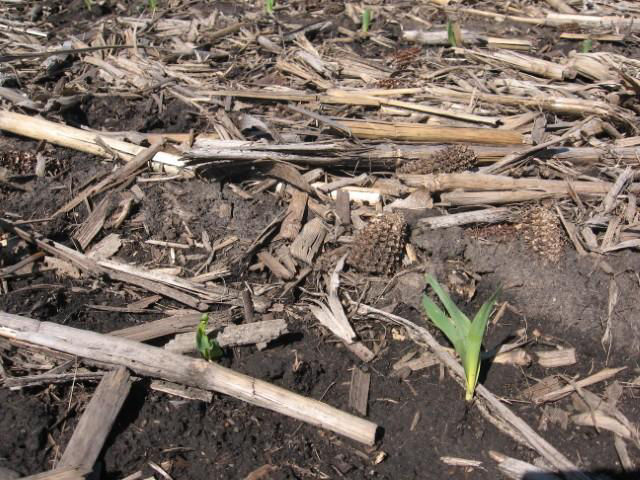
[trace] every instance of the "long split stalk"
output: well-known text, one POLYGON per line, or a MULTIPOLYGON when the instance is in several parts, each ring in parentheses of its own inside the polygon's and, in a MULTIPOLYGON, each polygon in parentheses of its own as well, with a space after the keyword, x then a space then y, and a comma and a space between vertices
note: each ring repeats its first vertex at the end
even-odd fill
MULTIPOLYGON (((62 124, 54 122, 38 117, 34 117, 4 110, 0 110, 0 129, 18 135, 38 140, 44 140, 50 143, 91 154, 108 158, 112 156, 111 152, 101 146, 96 138, 101 136, 93 132, 89 132, 62 124)), ((99 139, 125 160, 133 159, 137 155, 146 150, 146 148, 135 144, 111 138, 105 136, 99 139)), ((155 163, 163 166, 168 173, 178 173, 184 165, 179 156, 165 152, 157 152, 151 160, 155 163)))
MULTIPOLYGON (((507 176, 476 173, 450 173, 452 174, 404 175, 398 177, 408 186, 424 188, 430 192, 438 192, 459 189, 478 191, 515 190, 534 190, 542 192, 568 194, 573 191, 579 194, 592 195, 606 195, 614 184, 610 182, 594 181, 576 181, 550 180, 534 178, 514 178, 507 176)), ((640 191, 640 182, 629 185, 629 191, 634 192, 640 191)))
POLYGON ((333 119, 342 126, 349 129, 354 136, 367 139, 382 139, 406 141, 450 143, 470 143, 499 145, 522 144, 524 139, 519 132, 506 130, 483 128, 443 127, 401 122, 395 123, 344 119, 333 119))
POLYGON ((124 366, 139 374, 229 395, 254 405, 284 414, 322 428, 330 430, 367 445, 373 445, 376 436, 377 425, 367 420, 356 417, 319 401, 302 396, 266 382, 233 371, 217 364, 168 352, 163 349, 126 339, 14 315, 0 311, 0 336, 34 346, 43 347, 104 363, 124 366))

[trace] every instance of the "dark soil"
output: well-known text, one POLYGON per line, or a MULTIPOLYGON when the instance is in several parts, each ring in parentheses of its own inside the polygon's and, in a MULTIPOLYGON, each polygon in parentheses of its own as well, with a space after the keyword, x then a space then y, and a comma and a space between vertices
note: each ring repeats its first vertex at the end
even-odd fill
MULTIPOLYGON (((497 474, 488 455, 489 449, 532 461, 535 457, 483 419, 473 408, 468 412, 457 384, 435 366, 402 379, 392 375, 392 365, 416 346, 409 340, 391 340, 388 334, 381 352, 367 368, 372 375, 368 418, 382 426, 384 435, 374 451, 271 412, 217 394, 211 404, 178 399, 149 390, 145 380, 137 381, 105 448, 102 467, 106 478, 119 478, 140 469, 151 475, 147 462, 173 460, 173 478, 242 478, 265 463, 280 466, 276 478, 305 478, 323 474, 351 478, 439 478, 464 475, 460 467, 449 467, 438 459, 444 455, 484 461, 486 470, 474 470, 472 478, 496 478, 497 474), (371 463, 380 451, 387 455, 380 464, 371 463)), ((629 366, 617 379, 626 380, 638 375, 640 364, 629 359, 638 351, 637 301, 637 256, 624 254, 606 259, 617 273, 621 301, 615 313, 613 347, 608 358, 600 342, 607 310, 609 277, 589 258, 580 258, 568 247, 559 263, 552 265, 516 238, 486 241, 460 229, 433 232, 429 244, 423 244, 433 270, 445 271, 452 260, 483 276, 475 299, 466 309, 471 312, 499 283, 507 286, 502 298, 518 308, 519 316, 508 312, 488 334, 487 344, 489 348, 511 337, 518 328, 536 329, 577 349, 579 364, 552 373, 584 374, 609 366, 629 366)), ((288 318, 292 336, 262 352, 250 347, 230 351, 230 367, 346 410, 351 369, 360 365, 356 358, 308 322, 288 318)), ((80 397, 87 402, 94 387, 89 383, 83 386, 55 385, 18 391, 0 390, 2 410, 0 417, 0 465, 26 475, 49 469, 73 430, 83 405, 68 413, 68 404, 80 397)), ((87 304, 125 305, 131 296, 114 285, 98 288, 83 280, 71 281, 43 272, 12 283, 12 291, 0 300, 0 309, 76 327, 105 332, 159 317, 155 315, 123 314, 92 310, 87 304)), ((172 228, 175 211, 165 198, 188 189, 192 214, 187 221, 194 232, 201 228, 219 235, 240 234, 248 242, 271 220, 276 204, 266 196, 259 203, 263 211, 215 184, 196 180, 167 187, 155 185, 144 189, 149 201, 144 203, 151 238, 178 241, 172 228), (234 214, 218 216, 220 209, 234 214)), ((584 458, 591 467, 614 469, 616 456, 609 433, 586 429, 565 431, 552 424, 543 435, 574 459, 584 458)), ((485 385, 501 397, 516 398, 530 383, 551 373, 535 366, 521 370, 511 366, 494 365, 486 372, 485 385)), ((32 193, 30 204, 18 202, 13 194, 5 192, 3 200, 15 214, 30 215, 34 205, 43 205, 36 216, 46 216, 68 197, 68 191, 47 189, 46 181, 32 193)), ((640 418, 640 408, 632 390, 626 390, 619 406, 631 418, 640 418)), ((514 410, 535 427, 543 410, 533 405, 514 403, 514 410)), ((395 312, 420 323, 424 321, 414 302, 399 304, 395 312)), ((66 183, 85 166, 98 165, 96 158, 77 158, 71 172, 57 181, 66 183)), ((69 223, 57 226, 58 236, 72 228, 69 223)), ((376 325, 373 338, 379 343, 381 325, 376 325)), ((568 410, 570 402, 563 399, 557 406, 568 410)), ((139 229, 140 242, 148 235, 139 229)), ((146 246, 136 243, 138 252, 146 246)))
MULTIPOLYGON (((461 389, 448 373, 436 366, 405 376, 394 374, 393 364, 417 347, 400 329, 379 323, 361 322, 355 325, 369 346, 381 349, 372 364, 364 365, 303 312, 286 316, 291 334, 262 352, 249 346, 226 352, 224 361, 229 367, 348 411, 350 371, 359 366, 372 374, 367 418, 381 426, 380 441, 371 449, 319 429, 218 394, 211 403, 184 400, 150 390, 147 379, 137 379, 108 440, 98 467, 105 479, 118 479, 142 469, 144 478, 155 473, 148 464, 171 461, 170 474, 175 479, 243 478, 266 463, 277 467, 268 479, 338 478, 417 479, 465 478, 494 479, 500 475, 489 455, 491 449, 532 463, 537 456, 495 428, 473 407, 466 406, 461 389), (482 469, 468 470, 447 465, 439 459, 444 456, 483 461, 482 469)), ((606 367, 627 366, 615 379, 625 382, 640 376, 640 322, 639 285, 640 256, 630 252, 606 256, 619 288, 619 301, 613 313, 613 341, 609 350, 600 343, 607 318, 610 274, 604 271, 598 259, 580 256, 567 244, 559 261, 552 262, 534 252, 518 235, 479 237, 472 230, 450 229, 412 237, 429 270, 441 273, 457 268, 481 277, 475 297, 462 308, 471 314, 499 285, 505 286, 501 299, 513 306, 487 334, 487 348, 498 345, 523 327, 576 349, 578 361, 574 366, 546 371, 540 367, 486 366, 483 383, 498 396, 511 401, 513 410, 538 430, 543 408, 518 400, 521 390, 551 373, 582 377, 606 367)), ((133 215, 138 223, 126 223, 118 231, 127 242, 118 254, 121 259, 170 267, 168 258, 159 258, 159 250, 143 242, 149 239, 181 242, 185 223, 197 238, 205 231, 214 242, 235 234, 239 239, 224 255, 238 256, 285 207, 273 194, 261 192, 248 201, 237 196, 226 182, 195 180, 141 184, 145 199, 133 215)), ((95 387, 94 381, 29 388, 19 391, 0 389, 0 466, 26 476, 50 469, 59 457, 95 387)), ((38 272, 9 281, 10 291, 0 299, 0 310, 104 333, 164 316, 160 313, 126 314, 96 310, 89 305, 125 305, 146 294, 112 281, 58 277, 53 271, 38 272)), ((45 153, 60 166, 45 177, 25 179, 26 192, 0 189, 0 215, 26 220, 47 218, 93 177, 109 172, 113 164, 92 156, 57 147, 46 147, 45 153)), ((174 99, 160 113, 152 99, 96 96, 87 98, 66 119, 95 129, 176 132, 208 130, 208 120, 174 99)), ((608 472, 613 479, 621 469, 610 432, 551 424, 541 434, 581 467, 608 472)), ((82 207, 54 221, 34 224, 34 229, 47 237, 71 246, 71 235, 88 214, 82 207)), ((419 309, 420 285, 413 293, 390 288, 377 306, 395 304, 394 312, 421 324, 428 324, 419 309)), ((48 20, 61 28, 114 13, 96 6, 88 13, 80 0, 78 8, 53 14, 48 20)), ((632 422, 640 422, 638 389, 625 388, 618 406, 632 422)), ((0 135, 0 151, 35 152, 38 142, 0 135)), ((12 265, 31 252, 9 246, 0 253, 0 268, 12 265)), ((16 361, 18 350, 0 343, 0 357, 6 368, 16 361)), ((184 257, 182 265, 190 274, 198 261, 184 257)), ((570 398, 553 404, 571 413, 570 398)), ((252 280, 266 279, 266 272, 253 272, 252 280)), ((529 344, 528 351, 551 348, 545 345, 529 344)), ((591 389, 601 394, 610 381, 591 389)), ((178 306, 163 300, 163 307, 178 306)), ((227 1, 225 9, 237 8, 227 1)), ((233 275, 228 283, 241 281, 233 275)), ((114 231, 106 230, 96 240, 114 231)))

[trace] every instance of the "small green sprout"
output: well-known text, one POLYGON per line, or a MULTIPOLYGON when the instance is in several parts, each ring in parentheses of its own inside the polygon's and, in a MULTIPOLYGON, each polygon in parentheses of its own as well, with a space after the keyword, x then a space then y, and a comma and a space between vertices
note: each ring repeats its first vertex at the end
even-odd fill
POLYGON ((275 0, 265 0, 265 10, 268 14, 272 14, 274 12, 275 4, 275 0))
POLYGON ((148 0, 148 6, 151 11, 155 11, 157 8, 157 0, 148 0))
POLYGON ((465 401, 471 401, 473 397, 478 380, 480 369, 480 352, 483 339, 491 312, 499 294, 500 288, 483 304, 471 322, 465 314, 459 309, 433 276, 427 275, 426 280, 434 291, 449 314, 448 317, 427 295, 423 295, 423 306, 428 317, 446 336, 453 345, 460 357, 464 369, 466 381, 466 388, 465 401))
POLYGON ((447 26, 447 31, 448 41, 451 46, 451 47, 455 47, 459 46, 459 41, 456 34, 456 26, 453 21, 448 21, 447 26))
POLYGON ((365 8, 362 13, 362 16, 361 29, 363 33, 368 33, 370 27, 371 21, 371 9, 367 8, 365 8))
POLYGON ((197 349, 205 360, 210 361, 220 358, 223 354, 223 352, 218 343, 215 339, 210 339, 206 331, 209 319, 208 314, 203 314, 201 317, 196 334, 196 341, 197 349))
POLYGON ((91 0, 84 0, 85 7, 90 11, 92 9, 93 1, 91 0))
POLYGON ((593 44, 593 43, 592 39, 587 38, 589 39, 584 39, 581 46, 581 53, 588 53, 592 50, 593 44))

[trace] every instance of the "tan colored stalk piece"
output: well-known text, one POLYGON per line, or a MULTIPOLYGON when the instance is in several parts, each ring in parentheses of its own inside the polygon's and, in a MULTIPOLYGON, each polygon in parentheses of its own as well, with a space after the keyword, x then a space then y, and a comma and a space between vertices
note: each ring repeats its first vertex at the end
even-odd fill
MULTIPOLYGON (((577 194, 596 195, 606 195, 614 185, 609 182, 595 181, 591 182, 585 181, 568 182, 561 180, 549 180, 534 178, 514 178, 504 175, 496 175, 464 172, 459 173, 420 175, 399 175, 400 179, 408 186, 426 189, 430 192, 448 191, 458 189, 478 191, 513 190, 531 190, 539 192, 568 194, 571 187, 577 194)), ((640 190, 640 182, 629 185, 629 190, 633 192, 640 190)))
POLYGON ((554 368, 572 365, 576 363, 576 353, 574 348, 563 349, 548 351, 539 351, 535 353, 538 358, 539 365, 545 368, 554 368))
POLYGON ((523 143, 523 137, 519 132, 506 130, 481 128, 447 127, 430 126, 414 123, 371 121, 354 120, 353 119, 334 119, 342 126, 350 129, 354 136, 366 139, 382 139, 404 141, 451 143, 470 143, 500 145, 519 145, 523 143))
MULTIPOLYGON (((19 135, 38 140, 44 140, 50 143, 95 155, 110 158, 113 154, 101 146, 96 140, 99 134, 88 132, 41 118, 0 110, 0 129, 19 135)), ((100 140, 125 160, 130 160, 135 156, 146 150, 146 147, 139 146, 128 142, 105 137, 100 140)), ((162 165, 168 173, 178 173, 182 168, 184 164, 179 156, 165 152, 157 152, 151 161, 162 165)))

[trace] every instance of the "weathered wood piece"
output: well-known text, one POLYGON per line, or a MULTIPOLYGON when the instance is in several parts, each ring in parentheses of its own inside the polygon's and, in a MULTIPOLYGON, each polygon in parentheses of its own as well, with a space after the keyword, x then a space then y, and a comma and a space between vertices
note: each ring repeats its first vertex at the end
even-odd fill
POLYGON ((286 215, 282 223, 280 231, 280 237, 284 239, 291 240, 295 239, 300 231, 304 214, 306 209, 308 194, 297 190, 293 190, 290 203, 289 204, 286 215))
POLYGON ((76 268, 73 264, 60 258, 52 256, 45 256, 44 262, 47 267, 55 270, 58 276, 79 279, 82 275, 80 270, 76 268))
POLYGON ((251 291, 248 289, 244 289, 242 292, 243 307, 243 311, 244 319, 245 323, 253 323, 255 320, 255 314, 251 291))
POLYGON ((82 225, 74 235, 74 237, 78 242, 84 252, 91 242, 104 226, 107 217, 115 206, 113 205, 111 195, 106 195, 100 202, 97 207, 93 210, 82 225))
POLYGON ((268 252, 262 251, 257 253, 257 257, 275 276, 283 280, 290 280, 294 277, 294 273, 290 272, 280 261, 268 252))
POLYGON ((288 183, 293 186, 304 192, 311 193, 311 188, 309 184, 302 174, 293 166, 283 163, 274 163, 265 170, 265 175, 273 177, 288 183))
POLYGON ((598 28, 617 31, 623 31, 640 32, 640 26, 636 20, 638 19, 633 16, 628 17, 584 15, 564 13, 557 13, 549 12, 546 17, 544 23, 549 26, 560 27, 578 26, 587 30, 592 31, 598 28))
POLYGON ((470 192, 460 191, 454 191, 440 194, 440 199, 442 204, 452 206, 468 206, 491 205, 502 205, 506 204, 540 200, 550 198, 562 197, 563 193, 544 192, 529 190, 519 190, 517 191, 503 190, 497 191, 474 191, 470 192))
POLYGON ((521 391, 520 395, 523 399, 531 401, 535 403, 541 403, 541 399, 547 394, 562 388, 564 384, 561 381, 559 377, 555 375, 551 375, 543 378, 543 379, 521 391))
MULTIPOLYGON (((142 342, 156 338, 178 333, 184 333, 190 331, 194 331, 197 327, 203 313, 183 313, 138 325, 110 332, 109 335, 120 337, 142 342)), ((233 319, 231 314, 228 312, 221 312, 209 313, 209 325, 218 328, 224 325, 231 323, 233 319)))
POLYGON ((332 273, 329 286, 328 299, 326 304, 320 301, 314 301, 317 306, 313 305, 309 305, 310 310, 320 323, 330 330, 331 332, 347 344, 352 344, 357 337, 344 311, 338 295, 339 279, 339 274, 343 269, 346 257, 346 253, 337 263, 335 268, 332 273))
POLYGON ((96 389, 71 438, 58 465, 60 467, 92 467, 97 459, 125 400, 131 387, 131 379, 128 370, 123 366, 105 375, 96 389))
MULTIPOLYGON (((466 113, 448 109, 449 110, 410 102, 395 100, 379 99, 380 104, 392 107, 397 107, 443 117, 450 118, 464 122, 477 123, 488 125, 495 127, 498 126, 500 118, 494 117, 490 117, 466 113)), ((516 138, 515 134, 512 138, 516 138)))
MULTIPOLYGON (((176 299, 181 298, 183 303, 199 310, 206 310, 208 303, 218 303, 242 306, 242 297, 241 292, 230 287, 209 284, 205 286, 177 276, 161 272, 148 270, 128 264, 106 260, 102 260, 96 263, 105 268, 111 277, 129 283, 145 285, 148 290, 176 299)), ((263 297, 257 296, 253 298, 255 309, 263 313, 269 304, 268 300, 263 297)))
POLYGON ((491 49, 503 49, 518 50, 529 51, 533 48, 533 44, 529 39, 516 38, 494 37, 489 36, 486 40, 487 40, 487 47, 491 49))
POLYGON ((17 272, 24 267, 40 259, 45 256, 44 252, 37 252, 29 256, 10 266, 0 269, 0 278, 9 276, 17 272))
POLYGON ((429 126, 420 124, 397 122, 393 123, 378 121, 365 121, 341 118, 335 120, 341 125, 350 129, 355 137, 367 139, 382 139, 400 141, 455 143, 472 143, 497 145, 514 144, 523 144, 523 138, 519 132, 498 129, 482 128, 449 127, 429 126))
MULTIPOLYGON (((627 166, 623 172, 618 177, 614 183, 610 187, 610 188, 602 202, 601 211, 602 209, 602 214, 609 214, 616 206, 618 197, 627 184, 632 181, 634 177, 634 173, 631 167, 627 166)), ((636 190, 638 186, 636 183, 636 190)))
POLYGON ((537 480, 561 480, 562 477, 555 475, 551 470, 534 465, 502 454, 498 452, 490 451, 489 454, 498 464, 499 470, 508 478, 515 480, 519 480, 531 477, 535 478, 537 480))
POLYGON ((139 374, 226 394, 260 407, 269 409, 335 432, 367 445, 374 445, 378 425, 354 416, 316 400, 310 399, 257 379, 238 373, 214 363, 171 353, 163 349, 126 339, 73 328, 57 324, 0 312, 0 336, 36 346, 40 346, 105 363, 124 366, 139 374))
POLYGON ((343 190, 339 190, 336 194, 336 214, 340 222, 340 224, 345 226, 351 224, 350 202, 350 198, 349 193, 343 190))
MULTIPOLYGON (((155 280, 152 274, 143 275, 141 269, 104 260, 98 262, 80 252, 48 239, 36 233, 29 233, 17 227, 11 222, 0 218, 0 226, 14 233, 25 241, 36 245, 47 253, 67 261, 90 275, 107 275, 112 279, 130 283, 170 298, 202 311, 207 309, 207 304, 203 301, 178 289, 155 280)), ((214 302, 214 298, 221 300, 228 297, 223 294, 218 298, 210 290, 205 299, 214 302)), ((230 290, 220 287, 223 291, 229 294, 230 290)), ((240 302, 240 298, 235 298, 240 302)))
MULTIPOLYGON (((115 262, 103 266, 110 278, 130 284, 139 286, 147 290, 175 300, 200 311, 204 311, 208 308, 205 302, 193 295, 186 293, 178 288, 174 288, 166 284, 140 274, 140 270, 126 265, 122 265, 121 269, 114 268, 119 264, 115 262)), ((108 261, 102 259, 99 263, 108 261)))
POLYGON ((77 195, 70 201, 54 213, 55 216, 69 211, 86 199, 113 186, 117 186, 128 179, 152 160, 157 153, 161 150, 163 143, 156 143, 150 147, 142 150, 126 164, 108 175, 105 178, 95 185, 88 187, 77 195))
MULTIPOLYGON (((606 195, 611 189, 614 183, 599 181, 578 181, 550 180, 535 178, 514 178, 504 175, 499 175, 476 173, 449 173, 451 174, 399 175, 400 179, 409 186, 424 188, 431 192, 448 191, 458 189, 463 189, 472 191, 523 190, 528 190, 568 195, 571 189, 578 194, 589 195, 606 195)), ((629 190, 633 192, 640 191, 640 183, 629 184, 629 190)))
POLYGON ((104 374, 102 373, 79 373, 72 372, 68 373, 46 373, 39 375, 31 375, 15 377, 9 377, 4 380, 4 386, 12 390, 18 390, 26 387, 30 387, 40 385, 45 385, 72 382, 78 382, 88 380, 97 380, 102 378, 104 374))
MULTIPOLYGON (((228 347, 257 344, 265 343, 271 341, 288 332, 286 320, 282 319, 269 320, 237 325, 228 325, 216 337, 218 344, 222 347, 228 347)), ((170 352, 183 354, 197 351, 196 341, 195 343, 196 333, 195 328, 194 330, 177 335, 163 347, 170 352)), ((210 322, 206 328, 209 333, 219 327, 212 326, 210 322)))
POLYGON ((111 233, 92 246, 87 253, 89 257, 96 261, 110 258, 112 256, 120 249, 122 242, 119 234, 111 233))
MULTIPOLYGON (((609 103, 598 100, 590 100, 539 95, 532 97, 513 95, 502 95, 487 93, 470 93, 437 86, 429 86, 423 88, 422 94, 431 99, 447 98, 451 101, 465 102, 473 99, 493 105, 509 105, 533 108, 574 115, 585 115, 592 114, 607 117, 616 115, 617 109, 609 103)), ((465 141, 474 143, 497 144, 504 143, 491 141, 484 142, 472 140, 481 134, 478 132, 465 141)), ((503 140, 515 138, 511 135, 503 140)), ((431 140, 436 141, 445 142, 445 140, 431 140)), ((492 130, 496 132, 502 130, 492 130)), ((456 140, 449 141, 456 142, 456 140)))
POLYGON ((413 358, 413 354, 416 352, 412 352, 411 357, 406 359, 402 359, 394 364, 392 367, 394 372, 398 372, 404 369, 408 369, 411 371, 418 371, 422 369, 427 368, 431 366, 439 364, 439 362, 435 355, 424 351, 421 355, 416 358, 413 358))
POLYGON ((509 208, 491 208, 445 215, 432 217, 422 218, 417 221, 417 228, 437 229, 442 228, 480 223, 485 224, 499 223, 510 220, 514 216, 509 208))
POLYGON ((361 186, 370 181, 370 177, 366 172, 355 177, 346 177, 335 180, 333 182, 327 183, 315 184, 318 186, 316 188, 322 192, 327 193, 331 192, 340 188, 353 185, 357 186, 361 186))
POLYGON ((366 416, 367 412, 369 392, 370 382, 370 373, 364 372, 357 367, 353 367, 349 395, 349 406, 361 415, 366 416))
POLYGON ((619 420, 599 409, 591 409, 590 411, 577 414, 571 416, 571 421, 578 425, 592 427, 596 429, 603 429, 611 431, 616 435, 626 440, 634 442, 638 445, 638 436, 637 429, 632 425, 626 425, 619 421, 619 420))
POLYGON ((572 72, 567 66, 515 52, 503 51, 486 51, 472 50, 461 48, 455 48, 454 51, 474 60, 487 63, 491 65, 502 65, 507 68, 512 68, 555 80, 561 80, 575 77, 575 72, 572 72))
POLYGON ((554 368, 576 364, 576 353, 575 348, 564 348, 564 349, 545 351, 537 351, 535 353, 538 358, 538 364, 544 368, 554 368))
MULTIPOLYGON (((43 118, 25 115, 4 110, 0 110, 0 129, 19 135, 38 140, 44 140, 53 144, 108 158, 112 157, 112 153, 100 146, 96 140, 97 134, 47 120, 43 118)), ((124 158, 129 159, 149 149, 127 142, 102 137, 102 141, 124 158)), ((179 156, 172 154, 158 151, 152 157, 152 161, 162 165, 170 173, 178 173, 184 165, 179 156)))
POLYGON ((287 322, 283 319, 274 319, 255 322, 249 324, 233 325, 227 326, 216 338, 220 346, 237 346, 264 343, 271 341, 288 332, 287 322))
POLYGON ((315 256, 323 244, 327 231, 320 218, 314 218, 305 225, 300 233, 292 243, 290 249, 292 256, 312 266, 315 256))
MULTIPOLYGON (((430 30, 415 30, 403 29, 402 34, 403 39, 410 42, 414 42, 426 45, 432 45, 449 46, 451 42, 450 41, 446 26, 432 26, 430 30)), ((477 32, 469 30, 463 29, 462 28, 461 33, 465 43, 468 44, 476 44, 485 41, 486 43, 486 37, 477 32)))
POLYGON ((151 389, 190 400, 199 400, 209 404, 213 398, 212 392, 193 387, 181 385, 177 383, 160 380, 153 380, 150 385, 151 389))
POLYGON ((550 401, 554 401, 564 397, 576 391, 576 389, 581 388, 601 382, 613 377, 626 368, 627 367, 620 367, 616 368, 606 368, 589 376, 553 391, 550 392, 536 399, 536 403, 542 403, 550 401))
POLYGON ((39 111, 43 110, 41 104, 36 103, 29 99, 29 96, 17 89, 12 88, 0 87, 0 97, 8 101, 17 106, 40 112, 39 111))
POLYGON ((3 467, 0 467, 0 480, 16 480, 21 478, 20 474, 11 469, 3 467))

